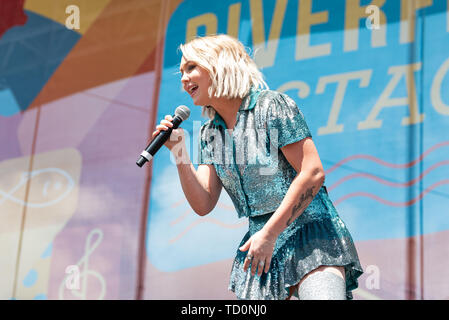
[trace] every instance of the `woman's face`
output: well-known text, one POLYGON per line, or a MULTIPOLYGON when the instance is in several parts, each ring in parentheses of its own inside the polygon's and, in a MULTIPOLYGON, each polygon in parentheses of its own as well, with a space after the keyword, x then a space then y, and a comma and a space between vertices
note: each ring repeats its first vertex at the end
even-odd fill
POLYGON ((211 80, 208 71, 200 66, 196 63, 192 61, 186 61, 183 56, 181 63, 180 71, 182 75, 181 81, 184 89, 191 97, 193 101, 194 105, 198 105, 203 106, 210 105, 210 99, 208 93, 208 89, 211 84, 211 80))

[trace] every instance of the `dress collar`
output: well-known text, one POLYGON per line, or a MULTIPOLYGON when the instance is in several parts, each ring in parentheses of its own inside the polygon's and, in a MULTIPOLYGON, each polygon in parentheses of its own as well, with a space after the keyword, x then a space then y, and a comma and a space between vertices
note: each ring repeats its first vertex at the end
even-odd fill
MULTIPOLYGON (((254 108, 258 97, 261 92, 261 90, 260 89, 256 89, 252 86, 249 92, 243 99, 240 106, 239 111, 245 111, 250 110, 254 108)), ((224 127, 222 128, 226 128, 226 124, 225 124, 223 119, 222 118, 218 113, 219 112, 215 112, 215 116, 213 120, 212 120, 215 125, 220 125, 224 127)))
POLYGON ((255 89, 252 86, 249 92, 244 98, 239 109, 239 111, 244 110, 249 110, 253 109, 257 101, 257 99, 261 91, 260 89, 255 89))

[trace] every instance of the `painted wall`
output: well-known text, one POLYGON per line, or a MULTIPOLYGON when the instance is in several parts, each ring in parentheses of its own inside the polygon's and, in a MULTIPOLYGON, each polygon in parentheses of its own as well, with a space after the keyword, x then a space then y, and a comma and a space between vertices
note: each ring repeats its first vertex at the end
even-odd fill
POLYGON ((188 133, 191 158, 196 166, 199 126, 207 120, 181 89, 178 45, 197 35, 227 33, 239 38, 254 55, 271 89, 283 91, 295 100, 305 116, 324 165, 329 193, 355 240, 365 272, 354 295, 355 299, 449 299, 448 249, 449 231, 449 60, 449 0, 345 0, 331 1, 303 0, 239 0, 206 1, 118 0, 80 1, 30 0, 0 3, 0 231, 1 265, 0 299, 235 299, 226 289, 233 256, 247 228, 246 219, 238 219, 230 199, 224 191, 214 212, 203 218, 193 213, 182 192, 174 163, 167 149, 161 149, 152 163, 141 169, 134 164, 158 121, 182 103, 190 107, 192 115, 182 126, 188 133))

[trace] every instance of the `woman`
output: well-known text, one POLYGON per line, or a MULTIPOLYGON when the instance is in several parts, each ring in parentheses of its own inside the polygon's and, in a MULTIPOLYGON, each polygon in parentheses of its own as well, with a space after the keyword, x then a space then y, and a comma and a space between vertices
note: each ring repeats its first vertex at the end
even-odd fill
MULTIPOLYGON (((241 299, 290 299, 293 293, 300 299, 341 299, 352 298, 351 290, 357 288, 357 278, 363 273, 351 236, 333 206, 324 186, 324 171, 309 130, 302 114, 292 99, 284 94, 268 90, 262 75, 239 41, 226 35, 214 35, 195 39, 180 47, 183 55, 180 66, 181 80, 184 89, 191 97, 195 105, 203 106, 203 113, 211 119, 201 127, 200 138, 199 163, 197 171, 190 160, 184 141, 182 129, 173 130, 170 141, 165 143, 175 156, 182 187, 188 202, 197 214, 203 216, 214 210, 223 186, 232 200, 239 216, 249 217, 249 230, 242 241, 233 263, 229 288, 241 299)), ((168 114, 156 128, 153 137, 172 126, 172 117, 168 114)))

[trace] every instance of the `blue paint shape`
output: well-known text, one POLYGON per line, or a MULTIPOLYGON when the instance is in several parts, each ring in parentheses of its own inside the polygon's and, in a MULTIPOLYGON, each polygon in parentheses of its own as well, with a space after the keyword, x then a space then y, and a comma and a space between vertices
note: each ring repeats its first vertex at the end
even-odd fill
POLYGON ((53 245, 51 242, 42 254, 41 257, 42 258, 44 259, 50 257, 52 253, 53 245))
POLYGON ((33 299, 34 300, 47 300, 47 298, 46 294, 40 294, 36 295, 33 299))
POLYGON ((8 88, 15 99, 13 103, 9 92, 0 93, 0 116, 11 116, 27 109, 68 54, 81 37, 79 33, 68 29, 62 24, 28 10, 25 11, 28 19, 25 25, 8 29, 0 39, 0 54, 1 78, 0 91, 8 88))
POLYGON ((38 278, 38 274, 36 270, 35 269, 31 269, 28 273, 23 281, 23 285, 26 287, 32 287, 36 282, 38 278))
POLYGON ((17 102, 12 91, 9 89, 2 89, 4 90, 0 90, 0 115, 3 116, 11 116, 19 112, 20 111, 20 107, 17 102))

